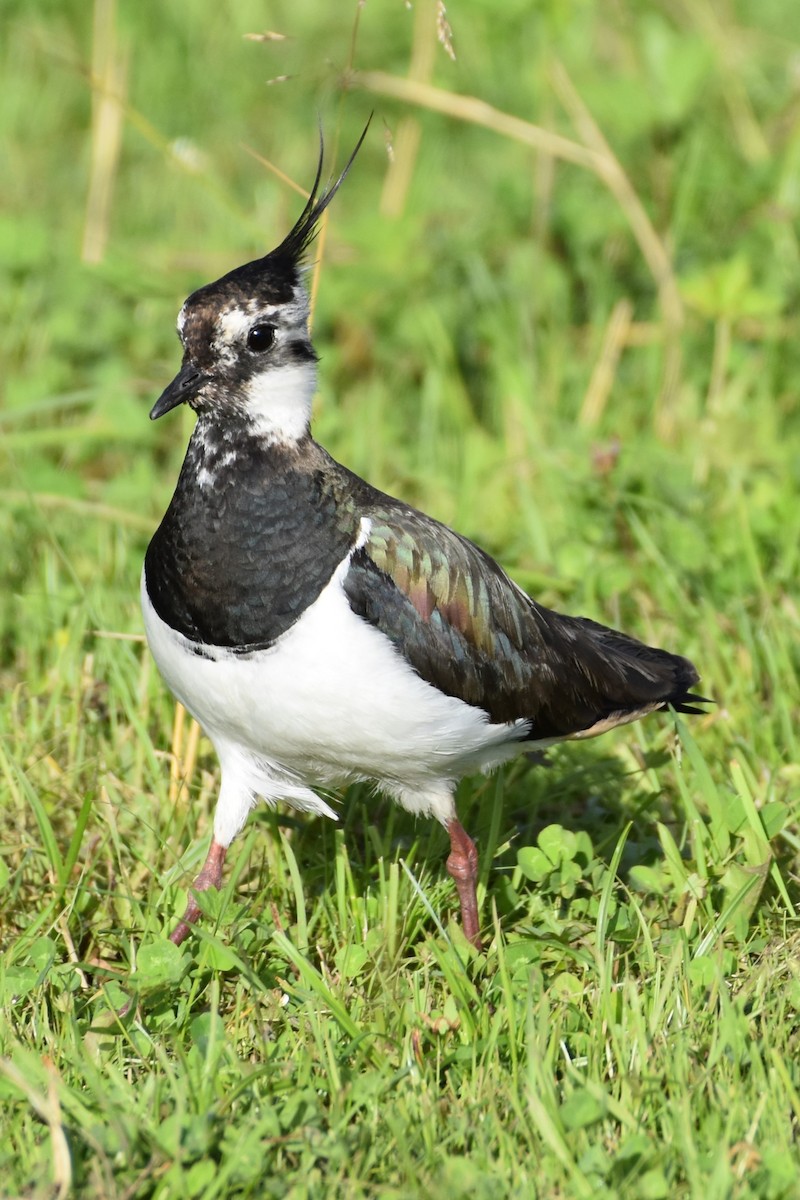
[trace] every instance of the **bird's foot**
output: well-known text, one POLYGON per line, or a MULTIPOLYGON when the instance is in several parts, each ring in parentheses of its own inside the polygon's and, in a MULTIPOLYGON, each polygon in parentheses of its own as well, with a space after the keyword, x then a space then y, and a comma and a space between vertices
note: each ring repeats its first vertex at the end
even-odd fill
POLYGON ((479 929, 479 921, 476 890, 478 871, 478 852, 474 843, 458 820, 454 818, 447 827, 451 842, 451 852, 446 863, 447 870, 455 882, 459 897, 461 910, 462 927, 466 937, 476 949, 481 950, 482 946, 479 929))
POLYGON ((201 912, 194 893, 205 891, 211 888, 222 889, 222 871, 227 851, 227 847, 212 839, 208 855, 201 871, 193 882, 184 916, 178 923, 170 935, 170 940, 176 945, 180 945, 190 933, 201 912))

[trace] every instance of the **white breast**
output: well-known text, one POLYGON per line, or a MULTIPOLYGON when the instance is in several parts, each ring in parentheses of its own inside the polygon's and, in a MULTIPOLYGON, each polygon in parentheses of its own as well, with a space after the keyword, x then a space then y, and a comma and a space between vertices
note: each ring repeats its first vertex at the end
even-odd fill
POLYGON ((237 656, 228 649, 203 646, 200 656, 192 643, 163 622, 152 607, 142 576, 142 603, 148 640, 157 664, 171 690, 201 724, 220 754, 223 776, 217 822, 223 822, 224 807, 239 831, 255 793, 270 801, 283 799, 295 807, 336 816, 325 802, 310 789, 370 778, 413 811, 429 813, 446 822, 453 813, 451 794, 456 780, 469 772, 494 766, 518 752, 528 724, 492 725, 481 710, 447 696, 422 680, 380 632, 352 612, 341 584, 350 562, 348 555, 313 605, 271 648, 237 656))

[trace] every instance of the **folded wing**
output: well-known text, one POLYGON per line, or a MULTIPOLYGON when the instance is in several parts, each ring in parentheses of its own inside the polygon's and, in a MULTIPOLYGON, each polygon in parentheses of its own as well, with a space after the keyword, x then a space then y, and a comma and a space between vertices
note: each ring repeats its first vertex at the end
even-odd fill
POLYGON ((589 736, 669 705, 682 712, 698 712, 694 704, 703 700, 689 691, 699 677, 689 660, 652 647, 587 619, 567 617, 540 606, 512 582, 495 561, 473 543, 413 509, 389 503, 368 513, 371 523, 369 538, 353 555, 344 586, 352 609, 384 634, 421 677, 444 692, 485 710, 493 722, 530 721, 530 739, 589 736))

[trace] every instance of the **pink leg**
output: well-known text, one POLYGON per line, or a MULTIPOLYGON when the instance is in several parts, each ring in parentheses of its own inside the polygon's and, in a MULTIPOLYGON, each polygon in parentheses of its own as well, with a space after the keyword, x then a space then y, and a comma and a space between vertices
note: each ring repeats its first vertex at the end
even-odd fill
POLYGON ((446 864, 447 871, 455 881, 459 896, 463 931, 468 940, 478 949, 482 948, 480 936, 476 889, 477 879, 478 857, 476 846, 458 820, 454 818, 446 827, 451 841, 451 851, 446 864))
POLYGON ((207 890, 212 887, 220 890, 222 883, 222 870, 228 848, 213 840, 212 841, 207 858, 198 876, 194 880, 184 916, 170 935, 170 941, 179 946, 191 931, 191 927, 200 915, 200 908, 193 893, 207 890))

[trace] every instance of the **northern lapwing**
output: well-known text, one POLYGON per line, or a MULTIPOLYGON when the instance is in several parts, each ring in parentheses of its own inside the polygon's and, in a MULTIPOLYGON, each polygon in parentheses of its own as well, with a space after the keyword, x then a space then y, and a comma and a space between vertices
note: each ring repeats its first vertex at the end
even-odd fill
MULTIPOLYGON (((323 215, 363 142, 364 134, 338 180, 321 192, 322 149, 311 195, 294 227, 276 249, 192 293, 177 319, 184 354, 180 371, 151 409, 153 420, 187 402, 198 416, 173 497, 147 551, 141 582, 146 636, 159 669, 171 690, 203 727, 220 757, 221 779, 210 852, 192 889, 220 888, 225 854, 257 799, 335 818, 319 791, 368 780, 412 813, 437 818, 451 837, 447 868, 458 889, 464 934, 480 946, 476 846, 458 820, 453 793, 461 776, 491 769, 532 748, 593 736, 667 707, 693 714, 704 698, 691 694, 699 676, 691 662, 585 618, 562 615, 536 604, 479 546, 399 499, 384 494, 331 458, 309 433, 318 359, 309 336, 303 261, 323 215)), ((194 893, 171 939, 181 943, 200 914, 194 893)))

